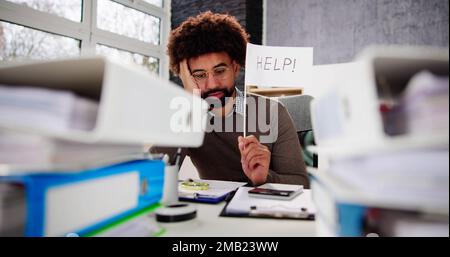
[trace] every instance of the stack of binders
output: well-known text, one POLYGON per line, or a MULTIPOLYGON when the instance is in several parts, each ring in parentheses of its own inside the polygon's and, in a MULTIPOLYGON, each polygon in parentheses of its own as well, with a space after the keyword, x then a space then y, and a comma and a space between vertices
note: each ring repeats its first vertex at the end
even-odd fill
POLYGON ((2 177, 0 187, 4 188, 1 199, 2 203, 1 235, 6 236, 64 236, 70 234, 83 235, 115 221, 158 202, 162 195, 162 188, 164 177, 164 165, 163 161, 141 160, 135 160, 102 167, 88 169, 84 170, 47 172, 2 177))
MULTIPOLYGON (((448 117, 449 113, 448 54, 448 49, 426 49, 418 47, 374 47, 365 51, 335 83, 331 90, 313 101, 311 109, 319 159, 318 169, 310 169, 312 194, 317 210, 317 234, 323 236, 449 236, 449 130, 448 117), (351 80, 345 74, 355 74, 351 80), (332 115, 324 110, 333 110, 332 115)), ((340 67, 341 72, 347 69, 340 67)))
POLYGON ((25 224, 26 207, 25 200, 25 189, 23 185, 18 183, 0 183, 0 236, 21 236, 24 234, 25 224))
POLYGON ((156 144, 163 146, 199 146, 202 142, 204 125, 185 122, 191 120, 192 106, 201 103, 201 99, 185 92, 169 82, 143 71, 137 67, 122 65, 101 57, 78 58, 8 65, 0 67, 0 236, 48 236, 87 235, 137 212, 159 204, 163 189, 165 163, 161 160, 155 160, 144 150, 144 145, 156 144), (171 129, 170 121, 175 112, 182 122, 177 123, 178 129, 181 125, 183 133, 171 129), (174 98, 180 98, 191 105, 186 107, 170 108, 174 98))

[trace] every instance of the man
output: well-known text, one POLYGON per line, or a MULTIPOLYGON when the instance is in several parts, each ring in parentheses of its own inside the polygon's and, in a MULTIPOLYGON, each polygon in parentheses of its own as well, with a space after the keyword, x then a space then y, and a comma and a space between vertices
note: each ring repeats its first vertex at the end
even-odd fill
MULTIPOLYGON (((255 185, 260 185, 266 183, 280 183, 299 184, 309 187, 309 183, 304 162, 301 153, 301 147, 291 119, 285 108, 280 104, 262 97, 252 96, 254 101, 250 101, 254 108, 248 107, 248 136, 244 138, 242 133, 244 105, 243 94, 235 87, 235 81, 239 74, 240 70, 245 64, 245 54, 248 35, 235 18, 229 15, 204 12, 195 17, 191 17, 171 32, 168 45, 168 52, 170 59, 170 68, 173 73, 179 76, 185 89, 199 95, 210 104, 208 126, 214 126, 205 135, 203 145, 198 148, 188 148, 182 150, 182 159, 188 154, 197 169, 201 178, 206 179, 245 181, 255 185), (271 121, 270 129, 264 131, 263 126, 254 126, 250 122, 251 117, 256 124, 260 124, 262 119, 271 121), (267 133, 270 140, 261 141, 267 133)), ((152 148, 150 152, 168 152, 172 157, 175 149, 159 148, 152 148)))

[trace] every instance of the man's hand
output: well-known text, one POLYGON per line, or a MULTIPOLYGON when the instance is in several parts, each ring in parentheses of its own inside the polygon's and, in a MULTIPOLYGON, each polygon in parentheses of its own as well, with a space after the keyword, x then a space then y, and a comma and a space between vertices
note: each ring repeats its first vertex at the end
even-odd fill
POLYGON ((246 176, 251 180, 254 185, 259 185, 265 183, 268 175, 269 167, 270 163, 271 153, 268 148, 257 140, 255 136, 252 135, 245 138, 241 136, 238 137, 238 144, 241 155, 241 162, 243 170, 246 176))
POLYGON ((185 89, 198 95, 200 94, 200 92, 197 85, 192 77, 188 67, 187 59, 184 59, 184 60, 180 62, 180 72, 179 76, 182 81, 183 85, 185 89))

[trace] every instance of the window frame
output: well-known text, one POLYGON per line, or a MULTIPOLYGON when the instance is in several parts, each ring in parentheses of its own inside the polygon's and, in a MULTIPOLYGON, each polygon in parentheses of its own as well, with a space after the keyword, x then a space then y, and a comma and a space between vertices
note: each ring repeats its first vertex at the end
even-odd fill
POLYGON ((155 45, 100 29, 97 26, 97 0, 83 0, 82 7, 82 17, 81 22, 74 21, 48 13, 33 9, 33 8, 3 0, 0 0, 0 20, 55 34, 81 40, 80 55, 95 54, 96 45, 100 44, 119 49, 152 57, 159 59, 159 76, 169 79, 168 58, 165 53, 168 37, 170 30, 170 12, 171 0, 163 0, 163 7, 159 7, 146 2, 142 0, 112 0, 112 1, 153 16, 160 19, 160 26, 159 45, 155 45))

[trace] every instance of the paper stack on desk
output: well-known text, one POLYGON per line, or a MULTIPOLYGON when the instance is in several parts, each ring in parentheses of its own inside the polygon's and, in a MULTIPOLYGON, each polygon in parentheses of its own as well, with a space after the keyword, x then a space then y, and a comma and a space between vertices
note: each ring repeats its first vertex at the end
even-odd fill
POLYGON ((23 171, 29 172, 38 171, 62 171, 77 170, 125 161, 144 156, 143 147, 139 145, 128 145, 108 144, 104 143, 100 144, 93 144, 56 139, 38 135, 14 132, 0 129, 0 165, 0 175, 16 174, 23 171))
POLYGON ((205 113, 202 108, 201 98, 188 93, 166 79, 155 76, 132 65, 123 65, 102 57, 94 56, 32 62, 6 63, 0 67, 0 235, 51 236, 62 236, 70 234, 86 235, 142 210, 161 200, 164 177, 164 162, 153 158, 145 152, 144 144, 193 147, 201 145, 203 141, 205 122, 200 119, 190 120, 191 115, 205 113), (173 100, 181 98, 191 105, 173 109, 169 107, 173 100), (178 114, 180 122, 175 130, 171 124, 173 114, 178 114), (198 103, 198 112, 190 109, 198 103))
POLYGON ((9 86, 0 84, 0 125, 6 128, 0 128, 0 164, 5 164, 0 167, 0 175, 10 174, 16 171, 29 171, 77 170, 130 160, 135 156, 143 153, 143 146, 138 144, 96 143, 88 143, 55 138, 51 136, 40 135, 41 130, 49 133, 64 133, 73 129, 87 131, 91 130, 95 127, 98 109, 98 102, 88 98, 79 96, 69 90, 59 90, 26 86, 9 86))
POLYGON ((313 100, 311 108, 315 140, 320 161, 318 170, 310 170, 311 186, 317 210, 318 236, 366 236, 370 234, 381 236, 449 236, 449 83, 448 70, 448 48, 425 48, 409 46, 385 47, 372 47, 365 50, 355 59, 355 66, 341 74, 348 73, 356 76, 340 76, 330 83, 329 91, 313 100))
POLYGON ((87 98, 78 96, 72 92, 67 90, 57 90, 24 86, 9 86, 0 84, 0 119, 2 123, 12 126, 30 126, 36 129, 46 129, 61 132, 71 129, 90 130, 94 128, 97 116, 98 108, 98 102, 87 98))
MULTIPOLYGON (((224 216, 240 216, 259 217, 282 218, 309 219, 314 219, 315 211, 315 207, 312 201, 310 190, 304 189, 300 195, 289 201, 283 200, 265 199, 250 197, 247 192, 253 188, 251 187, 242 187, 238 189, 233 198, 226 207, 223 213, 224 216)), ((260 187, 266 186, 273 189, 284 190, 297 190, 300 186, 295 185, 277 184, 266 184, 260 187)))
POLYGON ((69 90, 58 90, 45 88, 22 86, 8 86, 0 85, 0 235, 9 236, 61 236, 67 233, 85 233, 102 225, 112 222, 126 213, 139 210, 158 201, 161 197, 164 165, 155 161, 150 161, 144 152, 143 144, 110 142, 85 142, 70 138, 58 138, 57 134, 63 134, 73 130, 89 132, 95 128, 98 110, 98 102, 78 95, 69 90))

